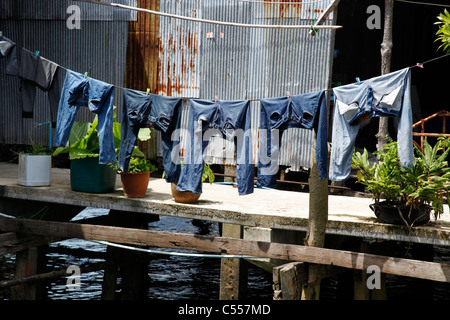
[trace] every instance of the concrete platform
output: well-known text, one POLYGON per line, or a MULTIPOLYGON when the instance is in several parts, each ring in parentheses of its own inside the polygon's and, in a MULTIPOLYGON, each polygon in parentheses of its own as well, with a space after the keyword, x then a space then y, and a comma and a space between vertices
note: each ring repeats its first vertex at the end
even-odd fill
MULTIPOLYGON (((119 175, 116 184, 116 189, 113 193, 97 194, 75 192, 70 189, 70 169, 52 168, 52 182, 50 187, 25 187, 18 184, 18 165, 0 162, 0 203, 2 198, 30 200, 78 206, 104 208, 122 211, 130 211, 212 221, 254 227, 274 229, 306 231, 308 223, 309 194, 305 193, 270 189, 256 189, 252 195, 239 196, 236 188, 230 185, 216 184, 204 184, 202 196, 197 204, 180 204, 175 202, 171 196, 170 185, 162 179, 151 178, 146 197, 141 199, 124 198, 119 175)), ((378 239, 384 239, 442 245, 450 245, 450 217, 448 206, 445 207, 445 212, 438 221, 433 220, 424 226, 410 228, 379 223, 369 207, 372 199, 330 195, 327 234, 333 234, 378 239)))

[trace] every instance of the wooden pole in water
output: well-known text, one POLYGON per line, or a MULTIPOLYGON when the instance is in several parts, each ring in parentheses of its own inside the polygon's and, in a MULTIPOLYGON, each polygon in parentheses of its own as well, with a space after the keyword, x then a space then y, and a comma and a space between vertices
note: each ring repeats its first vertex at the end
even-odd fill
MULTIPOLYGON (((312 156, 312 163, 309 180, 309 191, 310 195, 309 202, 309 213, 308 228, 305 242, 305 246, 323 247, 325 239, 325 231, 328 218, 328 179, 320 179, 316 159, 316 140, 314 137, 312 156)), ((310 264, 308 267, 308 280, 302 289, 302 299, 307 300, 315 300, 319 298, 320 288, 320 279, 319 277, 321 265, 310 264)))

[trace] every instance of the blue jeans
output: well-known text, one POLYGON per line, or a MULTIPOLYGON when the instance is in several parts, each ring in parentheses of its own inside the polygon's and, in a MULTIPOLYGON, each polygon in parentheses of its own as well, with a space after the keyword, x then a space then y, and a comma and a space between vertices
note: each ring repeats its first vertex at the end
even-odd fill
POLYGON ((222 101, 192 99, 190 102, 189 125, 189 145, 185 148, 187 149, 177 187, 177 190, 198 193, 202 193, 202 176, 204 165, 204 152, 209 142, 209 138, 213 135, 218 134, 225 138, 234 142, 236 149, 236 176, 239 196, 252 193, 254 188, 254 168, 252 156, 250 102, 247 100, 230 100, 222 101))
POLYGON ((123 89, 123 105, 121 129, 121 145, 119 153, 118 164, 120 170, 127 172, 131 156, 136 143, 137 138, 140 128, 147 127, 152 127, 161 132, 163 155, 163 163, 165 174, 165 181, 177 183, 181 168, 179 159, 172 159, 172 151, 177 143, 171 139, 172 132, 179 127, 181 116, 181 99, 151 94, 147 95, 145 92, 128 89, 123 89))
POLYGON ((297 128, 314 129, 316 136, 316 158, 319 170, 319 175, 321 179, 327 179, 327 173, 328 150, 327 141, 328 137, 327 120, 327 111, 325 90, 288 97, 282 97, 263 99, 261 100, 260 123, 260 149, 258 165, 258 173, 257 180, 259 186, 271 186, 276 184, 276 175, 278 171, 278 166, 279 148, 281 141, 282 133, 289 128, 297 128))
POLYGON ((359 129, 364 123, 375 117, 392 117, 398 121, 397 139, 399 159, 403 167, 411 167, 414 159, 413 152, 412 125, 412 114, 410 92, 410 68, 401 70, 367 80, 359 84, 350 84, 333 89, 335 98, 335 109, 333 119, 333 130, 329 177, 332 181, 342 181, 347 179, 350 174, 354 145, 359 129), (366 115, 365 119, 360 117, 366 115))
POLYGON ((58 114, 54 142, 54 146, 65 146, 70 136, 70 132, 72 127, 79 107, 88 107, 90 111, 98 115, 98 127, 97 127, 99 139, 99 164, 106 164, 116 162, 115 146, 113 134, 113 107, 114 87, 110 84, 87 77, 82 74, 67 70, 66 76, 62 90, 58 108, 58 114))

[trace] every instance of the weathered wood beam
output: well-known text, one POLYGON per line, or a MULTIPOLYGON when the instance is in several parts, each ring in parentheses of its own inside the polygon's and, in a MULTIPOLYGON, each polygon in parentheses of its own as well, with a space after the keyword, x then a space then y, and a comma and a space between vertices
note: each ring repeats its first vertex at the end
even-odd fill
POLYGON ((59 237, 106 241, 133 245, 196 250, 201 251, 237 255, 242 255, 313 263, 317 264, 330 265, 359 270, 365 270, 372 265, 378 266, 381 272, 390 274, 443 282, 450 282, 450 265, 446 264, 362 253, 349 251, 324 248, 246 240, 221 237, 207 236, 117 227, 99 226, 60 222, 32 220, 24 220, 0 217, 0 231, 54 236, 59 237))

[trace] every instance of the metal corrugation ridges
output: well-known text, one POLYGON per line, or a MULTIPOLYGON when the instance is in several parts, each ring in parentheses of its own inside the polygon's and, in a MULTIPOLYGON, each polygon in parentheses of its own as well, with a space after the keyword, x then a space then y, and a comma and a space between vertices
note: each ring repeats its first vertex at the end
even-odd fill
MULTIPOLYGON (((194 57, 188 55, 183 57, 194 59, 199 76, 194 82, 190 79, 176 86, 199 86, 199 92, 184 91, 192 95, 182 95, 183 91, 166 91, 166 94, 207 99, 219 98, 223 100, 242 99, 251 99, 252 130, 254 138, 254 157, 257 162, 259 117, 260 112, 259 99, 272 97, 285 96, 287 91, 292 95, 327 89, 329 85, 331 66, 331 54, 334 44, 331 30, 320 30, 317 36, 309 36, 309 30, 292 30, 241 28, 208 24, 204 23, 199 27, 197 23, 186 22, 183 26, 183 32, 192 28, 201 29, 198 40, 199 48, 194 57), (208 40, 206 32, 213 32, 214 38, 208 40)), ((312 25, 331 0, 316 3, 287 5, 264 4, 225 0, 209 1, 175 1, 161 0, 159 9, 163 12, 182 14, 188 12, 193 7, 200 12, 199 18, 231 22, 261 24, 279 24, 312 25)), ((289 129, 283 134, 279 163, 290 167, 291 170, 298 171, 310 165, 312 140, 314 135, 313 131, 302 129, 289 129)), ((232 154, 233 144, 220 138, 213 138, 205 154, 207 161, 219 164, 235 164, 234 159, 224 159, 224 153, 232 154)), ((177 36, 177 30, 168 22, 161 18, 160 35, 163 40, 177 36)), ((163 66, 160 71, 160 80, 164 85, 180 74, 171 74, 168 67, 163 66)), ((168 63, 167 55, 174 56, 173 49, 164 47, 160 53, 161 64, 168 63)), ((187 116, 183 116, 182 128, 187 128, 187 116)), ((333 16, 331 14, 325 24, 331 24, 333 16)), ((180 60, 172 59, 171 63, 180 64, 180 60)), ((171 66, 182 73, 186 70, 171 66)), ((186 52, 182 45, 176 49, 186 52)), ((189 110, 185 105, 184 110, 189 110)))
MULTIPOLYGON (((69 30, 66 26, 66 21, 52 18, 58 10, 63 9, 61 16, 65 15, 66 7, 59 5, 59 1, 52 0, 47 3, 55 4, 47 7, 41 6, 34 7, 37 11, 36 16, 41 16, 38 11, 44 11, 43 15, 50 19, 26 19, 26 13, 16 19, 0 19, 0 28, 5 36, 16 42, 18 46, 26 48, 32 51, 40 50, 40 55, 64 67, 80 73, 89 72, 90 77, 118 86, 123 86, 126 60, 126 51, 128 31, 128 21, 81 21, 81 30, 69 30)), ((36 128, 35 124, 50 121, 50 115, 47 94, 38 89, 37 90, 33 119, 21 119, 21 102, 17 78, 5 75, 6 60, 0 59, 0 113, 1 133, 0 142, 8 144, 25 144, 36 143, 42 145, 48 145, 48 126, 36 128)), ((86 109, 81 108, 76 117, 77 121, 91 121, 94 115, 86 109)), ((122 90, 115 88, 114 103, 118 108, 119 115, 122 96, 122 90)), ((125 3, 135 3, 135 1, 125 1, 125 3)), ((64 75, 66 70, 62 70, 64 75)), ((64 77, 60 80, 64 82, 64 77)))

